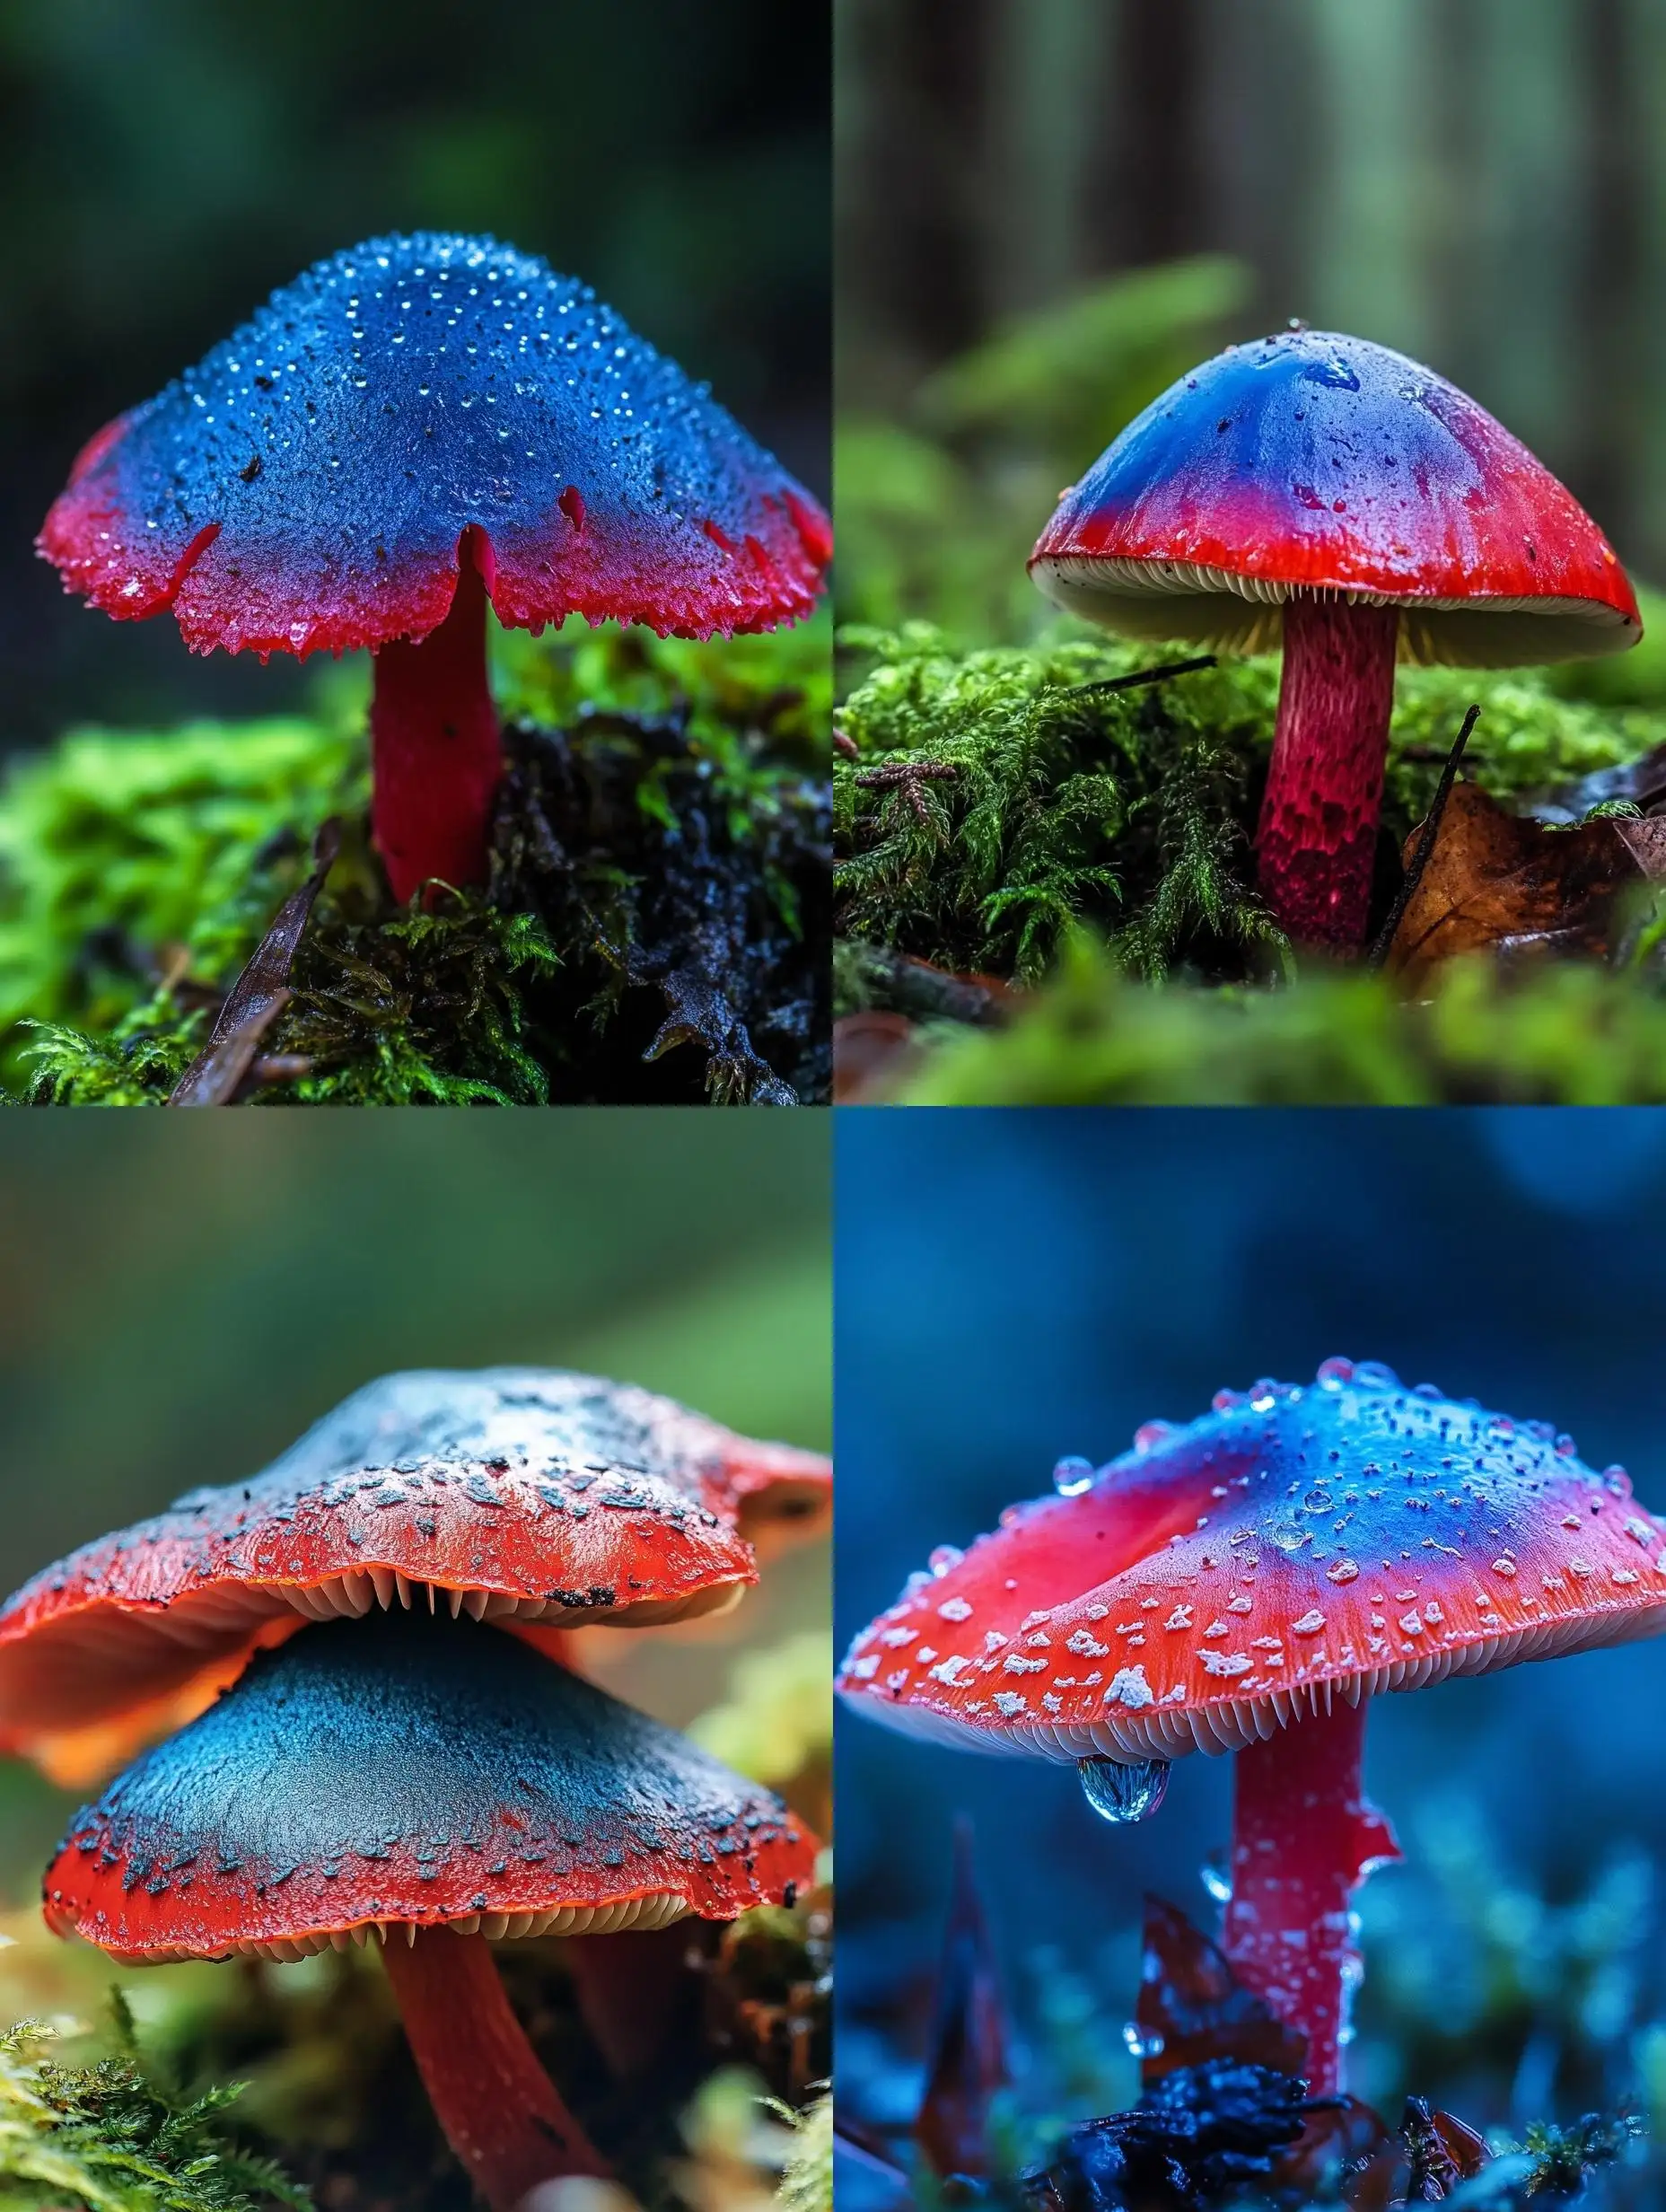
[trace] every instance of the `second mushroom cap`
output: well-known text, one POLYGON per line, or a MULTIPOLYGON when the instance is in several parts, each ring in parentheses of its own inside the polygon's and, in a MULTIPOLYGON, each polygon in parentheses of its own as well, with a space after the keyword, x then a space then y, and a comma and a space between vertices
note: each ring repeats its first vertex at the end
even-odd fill
POLYGON ((189 1492, 166 1512, 86 1546, 33 1578, 0 1610, 0 1745, 74 1769, 77 1735, 130 1716, 136 1742, 196 1711, 255 1647, 313 1620, 414 1606, 539 1625, 650 1625, 722 1608, 757 1578, 753 1538, 812 1532, 826 1523, 830 1476, 825 1459, 785 1446, 754 1443, 662 1396, 564 1370, 502 1368, 467 1373, 418 1371, 383 1377, 347 1399, 270 1466, 244 1483, 189 1492))

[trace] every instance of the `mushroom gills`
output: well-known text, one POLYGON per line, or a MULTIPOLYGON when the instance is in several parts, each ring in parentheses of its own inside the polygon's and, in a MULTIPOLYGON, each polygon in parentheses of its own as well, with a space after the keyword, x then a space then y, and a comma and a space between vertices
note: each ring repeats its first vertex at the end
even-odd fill
MULTIPOLYGON (((644 1932, 661 1928, 688 1914, 689 1901, 680 1894, 662 1893, 596 1906, 572 1906, 539 1912, 475 1913, 440 1925, 460 1936, 479 1934, 490 1941, 517 1940, 548 1936, 608 1935, 630 1930, 644 1932)), ((401 1939, 413 1946, 418 1931, 416 1922, 369 1921, 349 1928, 266 1942, 251 1941, 235 1945, 235 1953, 285 1964, 333 1950, 338 1953, 401 1939)))
MULTIPOLYGON (((285 1584, 250 1585, 311 1621, 361 1619, 374 1611, 447 1611, 454 1620, 465 1613, 477 1621, 571 1620, 590 1611, 563 1599, 459 1586, 410 1577, 399 1570, 366 1566, 305 1585, 285 1584)), ((743 1584, 736 1582, 709 1584, 679 1599, 648 1600, 610 1609, 610 1615, 627 1618, 631 1625, 645 1625, 730 1609, 743 1595, 743 1584)))

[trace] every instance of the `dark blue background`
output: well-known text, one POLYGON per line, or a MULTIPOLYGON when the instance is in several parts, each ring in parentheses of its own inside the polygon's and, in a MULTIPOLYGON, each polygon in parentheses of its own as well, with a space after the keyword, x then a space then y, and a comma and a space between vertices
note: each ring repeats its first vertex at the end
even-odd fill
MULTIPOLYGON (((888 1602, 937 1542, 965 1543, 1013 1499, 1044 1490, 1060 1454, 1105 1461, 1144 1418, 1195 1417, 1216 1390, 1266 1375, 1303 1381, 1332 1353, 1387 1362, 1404 1376, 1573 1431, 1589 1464, 1626 1463, 1645 1504, 1666 1510, 1666 1115, 1639 1111, 864 1111, 837 1117, 837 1631, 843 1641, 888 1602)), ((1115 1831, 1090 1815, 1069 1767, 983 1758, 927 1746, 841 1713, 838 1748, 841 2061, 874 2097, 915 2094, 864 2063, 878 2021, 916 2044, 947 1889, 949 1832, 957 1810, 974 1817, 978 1864, 1020 2019, 1034 2019, 1039 1944, 1083 1961, 1110 1938, 1105 1970, 1132 2000, 1139 1896, 1154 1886, 1209 1924, 1197 1868, 1227 1838, 1230 1762, 1184 1760, 1156 1821, 1115 1831)), ((1368 1785, 1415 1856, 1419 1821, 1457 1791, 1485 1810, 1506 1871, 1565 1895, 1580 1888, 1608 1853, 1666 1839, 1666 1648, 1647 1643, 1378 1700, 1367 1742, 1368 1785)))

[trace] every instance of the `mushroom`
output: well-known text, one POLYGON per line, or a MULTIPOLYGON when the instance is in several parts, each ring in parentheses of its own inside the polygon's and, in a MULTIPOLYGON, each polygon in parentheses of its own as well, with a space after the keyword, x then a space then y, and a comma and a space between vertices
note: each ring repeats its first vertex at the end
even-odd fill
POLYGON ((1276 919, 1299 944, 1355 951, 1367 926, 1397 660, 1495 667, 1622 652, 1642 636, 1636 600, 1614 551, 1570 493, 1513 436, 1457 387, 1394 351, 1359 338, 1299 328, 1228 349, 1178 381, 1127 427, 1062 499, 1030 556, 1030 571, 1044 593, 1064 610, 1138 638, 1194 640, 1223 651, 1284 650, 1282 681, 1272 755, 1257 836, 1259 889, 1276 919))
POLYGON ((1340 2086, 1348 1994, 1359 1969, 1350 1949, 1349 1896, 1370 1867, 1396 1854, 1390 1830, 1363 1795, 1361 1769, 1366 1698, 1666 1629, 1666 1527, 1635 1505, 1625 1470, 1591 1471, 1567 1436, 1400 1383, 1385 1366, 1332 1358, 1304 1388, 1267 1382, 1215 1396, 1212 1412, 1187 1426, 1145 1424, 1129 1453, 1097 1470, 1077 1458, 1059 1462, 1057 1496, 1013 1507, 964 1554, 947 1549, 854 1644, 837 1686, 853 1706, 889 1725, 952 1743, 1078 1761, 1088 1802, 1115 1822, 1147 1817, 1159 1807, 1171 1760, 1194 1751, 1238 1753, 1225 1951, 1242 1980, 1308 2042, 1307 2077, 1318 2095, 1340 2086))
POLYGON ((831 1503, 827 1461, 785 1445, 756 1444, 662 1397, 629 1386, 557 1370, 502 1368, 467 1373, 421 1371, 387 1375, 351 1395, 264 1471, 243 1483, 189 1492, 166 1512, 87 1545, 37 1576, 0 1609, 0 1749, 31 1757, 66 1781, 85 1782, 200 1709, 260 1644, 282 1640, 303 1622, 412 1606, 510 1622, 537 1642, 578 1622, 634 1628, 688 1618, 732 1604, 758 1576, 752 1539, 777 1541, 825 1526, 831 1503))
POLYGON ((280 1962, 379 1943, 412 2050, 441 2127, 493 2212, 512 2212, 542 2181, 608 2170, 542 2068, 507 2002, 487 1944, 551 1932, 575 1937, 663 1927, 686 1914, 725 1922, 758 1903, 787 1900, 813 1877, 816 1840, 775 1796, 733 1775, 689 1742, 493 1628, 469 1620, 398 1614, 316 1627, 260 1657, 208 1712, 147 1754, 75 1818, 44 1881, 45 1918, 57 1935, 80 1935, 127 1966, 250 1955, 280 1962))
POLYGON ((395 897, 403 903, 430 878, 461 886, 483 882, 501 752, 484 656, 487 598, 504 624, 539 629, 574 612, 694 637, 767 629, 811 610, 831 551, 829 524, 811 497, 699 387, 636 336, 586 287, 491 238, 427 233, 377 238, 316 264, 159 395, 106 426, 83 449, 37 541, 69 588, 117 619, 141 619, 171 610, 193 651, 374 650, 373 830, 395 897))

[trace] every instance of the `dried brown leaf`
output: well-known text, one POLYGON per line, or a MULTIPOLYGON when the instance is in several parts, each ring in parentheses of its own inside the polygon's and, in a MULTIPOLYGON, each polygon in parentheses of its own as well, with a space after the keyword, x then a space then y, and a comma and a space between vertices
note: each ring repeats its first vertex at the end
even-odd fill
MULTIPOLYGON (((1560 829, 1506 811, 1477 784, 1459 784, 1450 794, 1433 852, 1395 934, 1386 967, 1415 989, 1441 961, 1482 951, 1503 956, 1569 954, 1600 960, 1609 957, 1625 891, 1666 874, 1666 821, 1608 818, 1560 829)), ((1408 865, 1421 833, 1414 830, 1404 849, 1408 865)))

